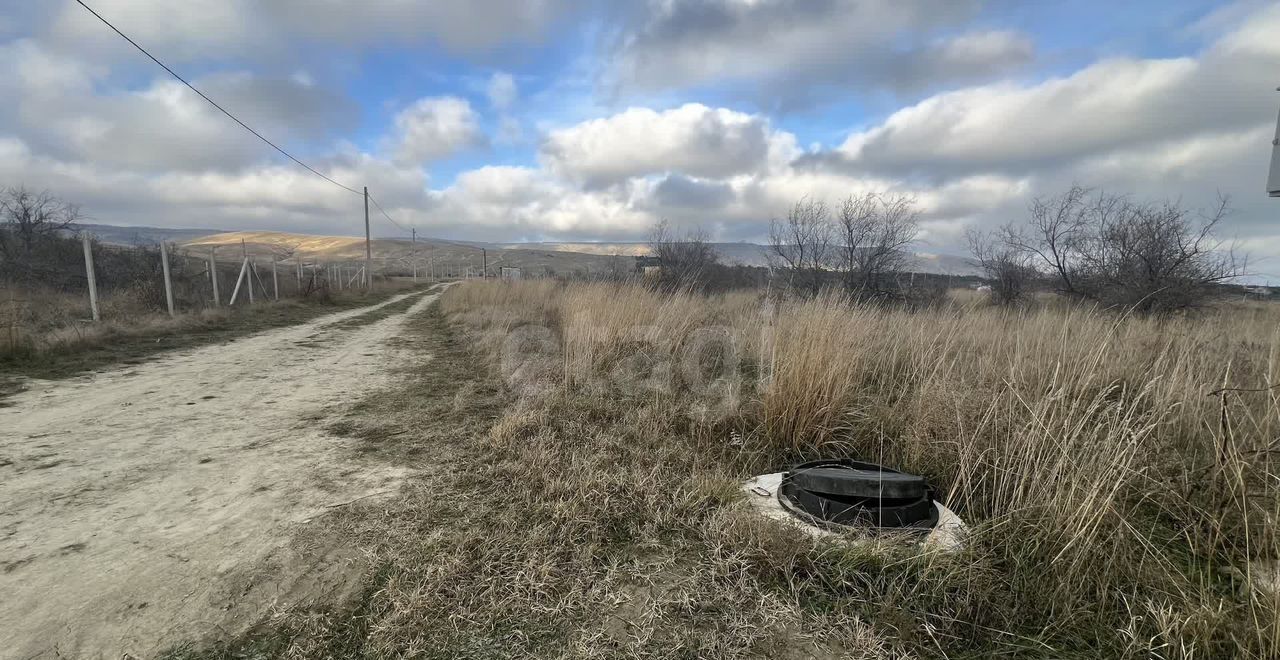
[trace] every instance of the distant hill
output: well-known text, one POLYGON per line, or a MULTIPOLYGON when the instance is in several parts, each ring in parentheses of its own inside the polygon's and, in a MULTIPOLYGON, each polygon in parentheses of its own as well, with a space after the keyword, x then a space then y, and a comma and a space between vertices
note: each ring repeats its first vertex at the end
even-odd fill
MULTIPOLYGON (((517 267, 530 273, 547 274, 600 274, 619 268, 632 269, 634 263, 628 258, 541 249, 510 248, 427 238, 417 240, 377 238, 370 245, 373 259, 388 268, 412 269, 414 262, 422 269, 434 266, 460 272, 467 268, 478 269, 487 261, 491 273, 502 267, 517 267)), ((322 236, 276 232, 225 232, 188 239, 181 244, 186 250, 198 254, 206 254, 212 247, 220 259, 235 260, 243 253, 265 260, 273 255, 282 259, 299 258, 306 262, 359 264, 365 257, 365 241, 360 237, 322 236)))
MULTIPOLYGON (((490 270, 505 266, 516 267, 539 273, 603 273, 630 267, 630 263, 620 264, 619 259, 650 254, 649 244, 640 242, 563 242, 493 243, 424 238, 415 242, 405 239, 374 238, 371 244, 374 260, 411 269, 415 259, 423 269, 430 263, 459 269, 480 267, 484 259, 482 250, 487 250, 490 270)), ((245 253, 268 260, 272 254, 284 260, 295 254, 306 261, 335 262, 360 262, 365 258, 363 237, 314 235, 268 231, 224 231, 204 229, 186 229, 80 224, 74 229, 88 231, 103 242, 121 245, 153 245, 161 241, 177 242, 190 251, 206 255, 209 248, 215 248, 220 259, 235 260, 241 252, 242 240, 245 253)), ((912 254, 908 270, 920 273, 975 276, 980 274, 975 264, 968 258, 951 255, 917 252, 912 254)), ((757 243, 711 243, 723 263, 750 266, 767 266, 766 247, 757 243)))
MULTIPOLYGON (((578 242, 496 243, 470 242, 469 245, 509 249, 538 249, 599 255, 645 256, 651 253, 648 243, 632 242, 604 243, 578 242)), ((970 259, 958 256, 923 252, 912 253, 908 267, 909 271, 920 273, 963 276, 979 276, 980 272, 976 264, 970 259)), ((750 266, 768 266, 767 246, 751 243, 710 243, 723 263, 750 266)))
POLYGON ((69 226, 64 230, 70 233, 88 232, 103 243, 127 246, 155 245, 163 241, 179 242, 220 232, 218 229, 208 229, 164 228, 140 226, 120 226, 84 223, 79 223, 69 226))

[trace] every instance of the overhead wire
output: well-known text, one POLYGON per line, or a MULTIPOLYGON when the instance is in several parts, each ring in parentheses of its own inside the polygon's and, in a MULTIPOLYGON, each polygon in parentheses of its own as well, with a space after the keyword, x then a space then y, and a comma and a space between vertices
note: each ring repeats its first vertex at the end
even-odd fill
MULTIPOLYGON (((82 0, 76 0, 76 2, 131 45, 210 104, 262 141, 300 166, 330 183, 340 188, 358 195, 368 195, 367 191, 363 192, 345 185, 320 172, 271 141, 209 97, 119 29, 82 0)), ((370 194, 369 199, 390 222, 404 232, 410 231, 391 217, 370 194)))
POLYGON ((407 233, 411 231, 409 228, 407 228, 396 221, 386 212, 373 196, 372 194, 369 194, 369 199, 377 209, 390 223, 398 228, 402 231, 407 233))

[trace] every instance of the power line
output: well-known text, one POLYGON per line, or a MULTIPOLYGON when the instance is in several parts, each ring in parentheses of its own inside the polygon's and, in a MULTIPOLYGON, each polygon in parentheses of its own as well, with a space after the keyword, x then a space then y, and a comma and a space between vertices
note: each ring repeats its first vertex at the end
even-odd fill
POLYGON ((383 215, 386 219, 402 231, 409 232, 410 230, 393 219, 381 206, 372 195, 369 195, 369 199, 374 205, 383 215))
MULTIPOLYGON (((338 182, 315 169, 283 149, 241 120, 197 88, 111 23, 82 0, 75 1, 109 28, 143 54, 218 110, 265 143, 300 166, 328 182, 351 193, 363 196, 368 195, 367 191, 359 191, 338 182)), ((370 194, 368 198, 389 222, 407 234, 410 230, 393 219, 370 194)))
POLYGON ((303 162, 268 139, 224 108, 162 62, 86 4, 81 0, 75 1, 99 20, 175 78, 181 82, 205 100, 252 134, 297 164, 325 180, 343 189, 358 195, 364 194, 340 183, 325 175, 303 162))

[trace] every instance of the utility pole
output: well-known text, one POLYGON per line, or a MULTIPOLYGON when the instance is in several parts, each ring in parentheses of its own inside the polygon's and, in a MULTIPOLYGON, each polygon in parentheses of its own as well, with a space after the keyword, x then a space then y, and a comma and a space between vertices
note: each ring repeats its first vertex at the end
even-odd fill
POLYGON ((488 279, 487 262, 487 250, 482 247, 482 279, 488 279))
POLYGON ((371 244, 370 233, 369 210, 369 196, 367 186, 363 188, 364 194, 364 207, 366 240, 365 280, 366 289, 371 287, 371 244))
POLYGON ((417 282, 418 276, 418 268, 416 246, 416 228, 411 228, 411 233, 413 246, 411 254, 411 258, 413 266, 413 278, 414 282, 417 282))

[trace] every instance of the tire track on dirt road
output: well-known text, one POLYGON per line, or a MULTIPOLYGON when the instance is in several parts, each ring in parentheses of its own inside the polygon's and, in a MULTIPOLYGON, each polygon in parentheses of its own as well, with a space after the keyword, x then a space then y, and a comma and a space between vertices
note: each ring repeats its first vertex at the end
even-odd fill
POLYGON ((352 440, 325 433, 323 419, 388 381, 388 366, 398 351, 393 341, 405 319, 425 309, 438 294, 412 293, 362 308, 212 346, 174 353, 145 364, 118 368, 67 381, 36 381, 0 412, 0 658, 91 658, 150 657, 172 644, 214 633, 233 633, 259 618, 273 605, 340 596, 352 587, 351 550, 335 547, 300 547, 291 540, 331 504, 398 488, 407 471, 351 462, 352 440), (351 319, 414 295, 421 298, 405 311, 353 328, 351 319))

